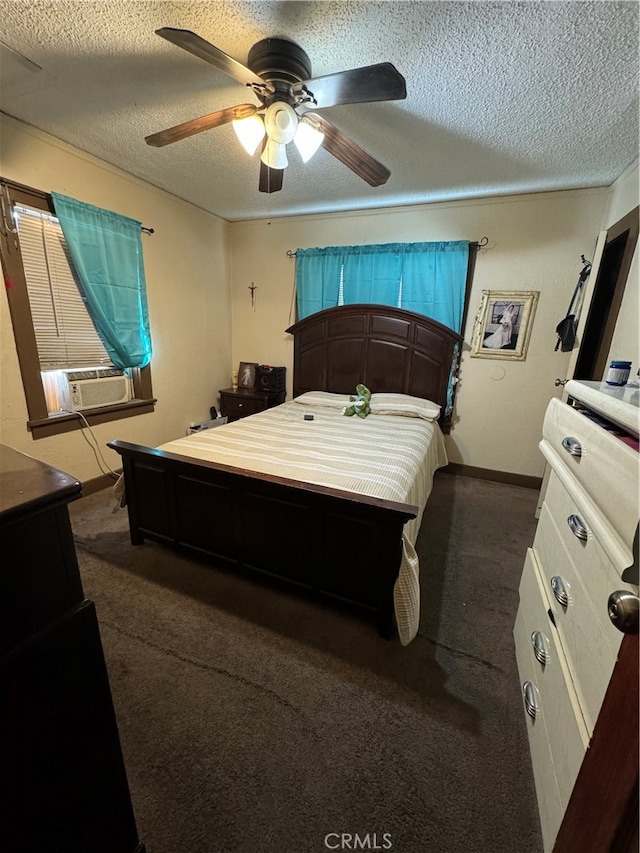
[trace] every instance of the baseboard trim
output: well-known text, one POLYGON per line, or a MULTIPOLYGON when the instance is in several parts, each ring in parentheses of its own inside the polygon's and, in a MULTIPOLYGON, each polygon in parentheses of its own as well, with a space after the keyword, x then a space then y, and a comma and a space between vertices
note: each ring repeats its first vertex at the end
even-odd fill
MULTIPOLYGON (((114 485, 115 481, 113 477, 107 474, 102 475, 88 480, 82 481, 82 496, 85 497, 114 485)), ((120 473, 118 470, 116 473, 120 473)))
POLYGON ((492 481, 510 485, 515 485, 537 490, 540 490, 542 483, 542 477, 537 477, 507 472, 450 462, 445 468, 440 470, 444 473, 455 474, 461 476, 492 481))

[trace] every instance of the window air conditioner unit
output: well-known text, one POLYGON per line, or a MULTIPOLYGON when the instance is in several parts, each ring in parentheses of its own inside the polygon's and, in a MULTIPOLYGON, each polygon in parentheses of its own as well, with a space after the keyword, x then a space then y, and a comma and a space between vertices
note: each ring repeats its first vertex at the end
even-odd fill
POLYGON ((95 368, 90 369, 64 370, 60 371, 59 387, 60 395, 60 405, 62 410, 76 411, 89 408, 111 405, 128 401, 131 397, 130 380, 123 369, 115 368, 95 368))

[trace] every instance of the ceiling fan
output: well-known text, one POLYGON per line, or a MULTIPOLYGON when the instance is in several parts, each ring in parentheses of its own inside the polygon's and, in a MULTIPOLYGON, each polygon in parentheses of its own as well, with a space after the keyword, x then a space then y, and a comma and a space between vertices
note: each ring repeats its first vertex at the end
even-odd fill
POLYGON ((380 63, 311 79, 311 63, 305 51, 295 43, 281 38, 264 38, 250 49, 246 66, 191 31, 166 27, 156 30, 156 34, 209 63, 252 90, 260 104, 239 104, 183 123, 145 137, 146 144, 161 147, 209 129, 232 123, 245 149, 251 154, 261 145, 259 191, 269 193, 282 190, 284 169, 287 164, 286 145, 293 140, 305 163, 320 145, 371 186, 380 186, 388 180, 390 171, 315 110, 337 105, 402 99, 406 98, 406 80, 391 63, 380 63))

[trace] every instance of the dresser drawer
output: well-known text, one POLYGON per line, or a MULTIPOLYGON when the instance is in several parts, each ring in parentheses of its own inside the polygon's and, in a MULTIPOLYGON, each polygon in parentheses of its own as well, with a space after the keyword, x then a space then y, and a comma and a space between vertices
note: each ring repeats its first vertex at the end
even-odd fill
POLYGON ((594 520, 587 510, 587 506, 578 504, 579 494, 573 496, 553 472, 550 477, 545 502, 558 530, 561 539, 584 588, 587 592, 596 616, 608 640, 617 651, 623 635, 611 622, 608 615, 608 599, 610 594, 617 590, 625 590, 637 594, 637 587, 622 581, 621 576, 627 565, 612 562, 609 549, 605 548, 603 541, 593 534, 594 520), (586 529, 587 539, 583 540, 577 537, 573 531, 569 519, 576 515, 586 529))
POLYGON ((514 629, 515 648, 524 707, 524 684, 528 682, 533 686, 538 707, 534 718, 524 710, 526 720, 545 849, 551 850, 582 761, 588 741, 588 735, 555 629, 547 614, 549 606, 534 551, 529 548, 520 585, 520 602, 514 629), (543 665, 534 654, 533 636, 537 632, 543 635, 546 661, 543 665))
MULTIPOLYGON (((544 720, 541 713, 534 721, 522 707, 525 719, 542 833, 545 853, 551 852, 566 806, 561 799, 554 768, 554 762, 544 720)), ((535 685, 536 672, 530 650, 529 632, 520 608, 517 613, 514 629, 514 636, 521 695, 523 695, 523 686, 528 682, 535 685)))
POLYGON ((607 520, 629 547, 633 541, 640 514, 640 494, 637 487, 640 477, 640 454, 620 440, 616 435, 604 429, 579 411, 557 399, 552 399, 546 411, 543 427, 543 436, 560 460, 600 508, 607 520))
POLYGON ((574 537, 566 521, 573 508, 561 484, 552 476, 548 493, 542 508, 534 543, 546 591, 549 598, 561 641, 581 703, 589 732, 592 733, 615 662, 623 635, 609 622, 607 610, 608 594, 618 587, 614 583, 615 574, 606 557, 594 539, 582 542, 574 537), (567 603, 562 605, 563 592, 567 603))

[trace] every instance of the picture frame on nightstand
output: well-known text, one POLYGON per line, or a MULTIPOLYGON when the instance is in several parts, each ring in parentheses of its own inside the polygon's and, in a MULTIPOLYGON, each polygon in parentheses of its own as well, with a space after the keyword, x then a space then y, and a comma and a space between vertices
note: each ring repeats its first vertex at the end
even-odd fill
POLYGON ((254 389, 255 387, 257 363, 251 362, 240 362, 238 372, 238 388, 254 389))

